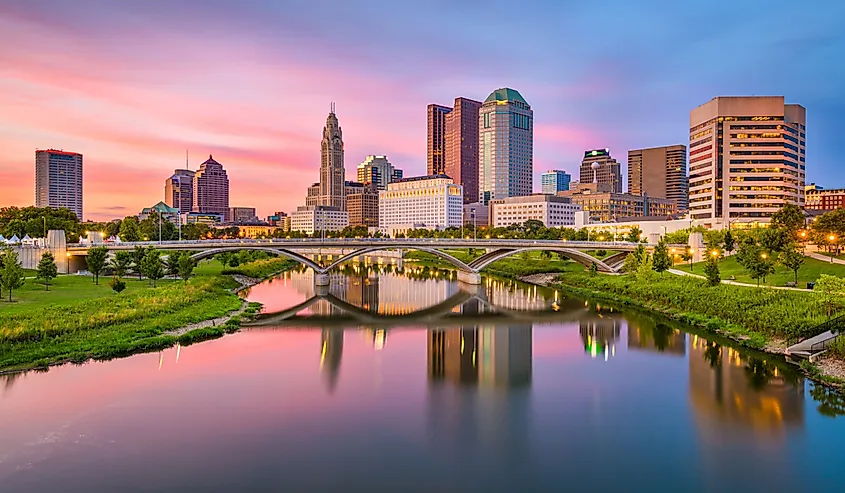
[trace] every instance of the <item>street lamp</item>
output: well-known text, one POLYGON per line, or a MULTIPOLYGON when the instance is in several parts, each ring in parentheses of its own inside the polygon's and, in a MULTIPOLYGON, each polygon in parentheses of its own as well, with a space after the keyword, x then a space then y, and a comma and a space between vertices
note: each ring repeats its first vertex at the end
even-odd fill
MULTIPOLYGON (((828 236, 828 240, 829 240, 831 244, 831 248, 833 246, 835 241, 836 241, 836 236, 832 234, 828 236)), ((830 263, 833 263, 833 259, 834 253, 835 252, 831 251, 830 259, 830 263)))
POLYGON ((689 262, 690 272, 693 272, 692 263, 694 251, 693 247, 688 249, 689 258, 689 262))
POLYGON ((66 253, 67 260, 66 261, 66 274, 69 275, 69 268, 71 255, 70 253, 66 253))

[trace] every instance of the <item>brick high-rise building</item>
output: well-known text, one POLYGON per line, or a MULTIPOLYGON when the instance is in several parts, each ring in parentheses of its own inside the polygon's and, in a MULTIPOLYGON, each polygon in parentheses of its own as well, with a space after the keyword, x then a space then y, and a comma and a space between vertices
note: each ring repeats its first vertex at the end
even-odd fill
POLYGON ((448 107, 430 103, 427 107, 427 144, 426 148, 427 160, 427 169, 429 175, 442 174, 445 172, 445 116, 453 110, 448 107))
POLYGON ((784 96, 765 97, 717 97, 690 112, 689 178, 689 209, 693 218, 708 227, 727 227, 731 224, 769 222, 773 214, 786 204, 804 205, 806 108, 796 104, 784 104, 784 96))
POLYGON ((216 161, 209 154, 209 159, 202 163, 194 178, 193 201, 193 212, 221 214, 225 222, 229 220, 229 182, 226 171, 221 164, 216 161))
POLYGON ((346 198, 347 204, 347 210, 349 214, 349 226, 378 227, 379 207, 379 193, 377 188, 373 184, 369 184, 358 191, 348 194, 346 198))
POLYGON ((611 156, 608 149, 595 149, 586 151, 580 167, 580 183, 593 183, 597 185, 597 190, 601 192, 622 193, 622 181, 621 166, 619 162, 611 156))
POLYGON ((463 186, 465 203, 475 202, 478 197, 478 183, 479 169, 478 165, 479 121, 479 112, 482 102, 460 97, 455 99, 453 110, 445 115, 445 174, 453 179, 454 183, 463 186))
POLYGON ((485 204, 494 199, 530 195, 533 187, 533 112, 530 106, 518 91, 508 88, 501 88, 494 91, 487 97, 479 111, 479 193, 478 200, 485 204))
POLYGON ((688 185, 686 169, 687 151, 685 144, 652 148, 631 150, 628 154, 628 194, 670 199, 675 202, 678 210, 686 210, 688 203, 688 185))
POLYGON ((195 172, 188 169, 176 169, 173 175, 165 181, 165 192, 164 203, 168 206, 179 210, 181 214, 186 214, 192 211, 193 207, 193 195, 195 172))
POLYGON ((79 220, 83 221, 83 155, 78 153, 50 149, 48 150, 36 150, 35 163, 35 206, 41 208, 45 207, 56 208, 66 208, 74 212, 79 220))

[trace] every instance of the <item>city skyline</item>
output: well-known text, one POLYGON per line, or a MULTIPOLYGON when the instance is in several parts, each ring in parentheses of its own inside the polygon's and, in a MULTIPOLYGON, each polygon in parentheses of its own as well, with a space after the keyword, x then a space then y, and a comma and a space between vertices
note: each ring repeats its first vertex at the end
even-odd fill
MULTIPOLYGON (((461 51, 442 41, 432 42, 407 21, 412 4, 376 16, 378 1, 326 23, 316 5, 283 6, 248 0, 249 9, 220 2, 196 12, 183 2, 139 4, 129 9, 98 1, 84 9, 58 2, 10 1, 0 7, 0 41, 17 48, 0 53, 0 77, 7 82, 0 103, 7 110, 0 119, 0 192, 5 206, 33 204, 32 152, 37 148, 66 149, 85 155, 85 219, 104 220, 131 215, 161 198, 161 179, 183 165, 185 148, 191 151, 190 167, 196 171, 202 156, 214 153, 225 165, 232 181, 232 203, 255 205, 262 216, 276 210, 292 211, 301 201, 301 194, 281 194, 273 183, 303 191, 312 183, 320 160, 316 133, 332 100, 344 125, 348 172, 369 154, 385 154, 409 176, 425 174, 426 105, 450 101, 458 94, 482 100, 494 87, 516 87, 535 109, 533 190, 538 191, 541 172, 558 168, 575 175, 581 153, 590 148, 607 148, 623 162, 628 150, 687 142, 689 111, 714 97, 725 95, 779 95, 808 109, 807 180, 832 189, 845 185, 836 147, 837 118, 845 111, 845 96, 836 90, 845 68, 826 62, 845 51, 845 41, 824 36, 845 13, 845 7, 831 2, 824 17, 771 4, 766 13, 742 3, 735 7, 736 19, 723 19, 725 37, 690 36, 682 27, 695 21, 697 13, 680 6, 616 7, 631 15, 600 16, 620 29, 614 38, 579 45, 578 51, 560 54, 556 44, 540 42, 559 30, 546 19, 559 17, 575 26, 599 15, 598 8, 525 4, 522 19, 533 26, 525 39, 492 40, 461 23, 445 22, 440 29, 460 37, 461 51), (358 45, 338 50, 338 43, 369 24, 388 27, 379 40, 357 40, 358 45), (464 67, 432 82, 424 76, 439 62, 464 67), (657 31, 643 28, 648 19, 669 16, 681 20, 657 31), (769 78, 767 66, 788 57, 792 71, 769 78), (759 56, 750 61, 734 44, 752 45, 759 56), (502 73, 495 61, 510 54, 512 70, 502 73), (218 34, 198 41, 193 33, 211 28, 218 34), (723 56, 701 61, 699 53, 716 50, 723 56), (653 69, 669 63, 680 64, 672 73, 653 69), (290 27, 292 35, 278 34, 279 23, 290 27), (344 84, 335 84, 332 70, 344 76, 344 84), (126 32, 135 33, 135 43, 124 42, 126 32), (724 77, 731 70, 743 77, 724 77)), ((443 15, 474 12, 480 24, 508 22, 483 11, 445 4, 443 15)))

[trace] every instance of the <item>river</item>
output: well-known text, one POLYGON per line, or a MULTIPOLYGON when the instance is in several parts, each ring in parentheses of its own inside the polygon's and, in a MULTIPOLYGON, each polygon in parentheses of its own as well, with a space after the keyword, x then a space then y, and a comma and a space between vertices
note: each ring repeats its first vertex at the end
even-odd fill
POLYGON ((265 305, 257 325, 217 340, 114 360, 0 377, 0 492, 108 492, 373 491, 397 492, 630 491, 713 492, 843 491, 840 465, 845 449, 845 420, 842 399, 806 381, 778 358, 741 350, 643 313, 625 312, 563 293, 506 280, 488 279, 479 288, 458 284, 453 273, 409 266, 400 275, 393 268, 350 266, 316 293, 310 272, 289 272, 250 289, 245 296, 265 305))

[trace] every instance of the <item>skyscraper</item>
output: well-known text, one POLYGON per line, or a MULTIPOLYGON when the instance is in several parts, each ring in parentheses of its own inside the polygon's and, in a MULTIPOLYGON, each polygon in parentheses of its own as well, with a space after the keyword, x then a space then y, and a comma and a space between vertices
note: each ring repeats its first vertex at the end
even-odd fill
POLYGON ((229 221, 229 182, 226 171, 221 164, 216 161, 209 154, 209 159, 202 163, 194 178, 193 201, 193 212, 202 213, 211 213, 223 215, 224 221, 229 221))
POLYGON ((677 210, 686 210, 688 202, 687 193, 686 154, 687 150, 685 145, 668 146, 644 149, 630 150, 628 154, 628 193, 635 195, 647 195, 651 197, 665 198, 675 201, 677 210))
POLYGON ((452 178, 456 184, 462 185, 464 190, 464 199, 466 203, 475 202, 478 196, 478 174, 479 112, 482 102, 460 97, 455 99, 453 110, 445 115, 445 174, 452 178))
POLYGON ((345 210, 345 185, 344 150, 342 136, 342 131, 335 113, 334 103, 332 103, 330 112, 327 118, 323 133, 321 145, 320 193, 318 205, 337 207, 341 210, 345 210))
POLYGON ((769 222, 773 213, 787 203, 804 206, 806 108, 796 104, 784 104, 784 96, 771 97, 718 97, 690 111, 689 207, 693 218, 710 227, 727 227, 731 223, 769 222))
POLYGON ((67 208, 76 214, 79 221, 83 220, 83 158, 82 154, 51 149, 46 150, 36 150, 35 169, 35 207, 67 208))
POLYGON ((452 109, 448 107, 430 103, 427 107, 427 145, 426 149, 427 159, 427 170, 429 175, 443 174, 445 171, 445 117, 452 109))
POLYGON ((616 159, 611 156, 608 149, 597 149, 586 151, 580 168, 580 183, 596 183, 598 192, 603 192, 622 193, 622 184, 621 166, 616 159))
POLYGON ((508 88, 500 88, 491 93, 482 105, 479 114, 479 200, 486 204, 490 200, 531 194, 533 185, 533 111, 523 97, 515 90, 508 88))
POLYGON ((402 170, 396 169, 385 156, 370 155, 366 157, 364 161, 357 166, 357 181, 361 183, 372 183, 380 190, 385 190, 388 184, 402 178, 402 170))
POLYGON ((550 170, 543 173, 541 177, 541 184, 542 188, 541 190, 543 194, 549 194, 553 195, 560 191, 565 191, 569 190, 569 185, 571 181, 571 175, 561 170, 550 170))
POLYGON ((188 169, 176 169, 173 175, 166 180, 165 185, 165 204, 170 207, 179 209, 180 213, 185 214, 191 212, 193 207, 193 193, 195 172, 188 169))

